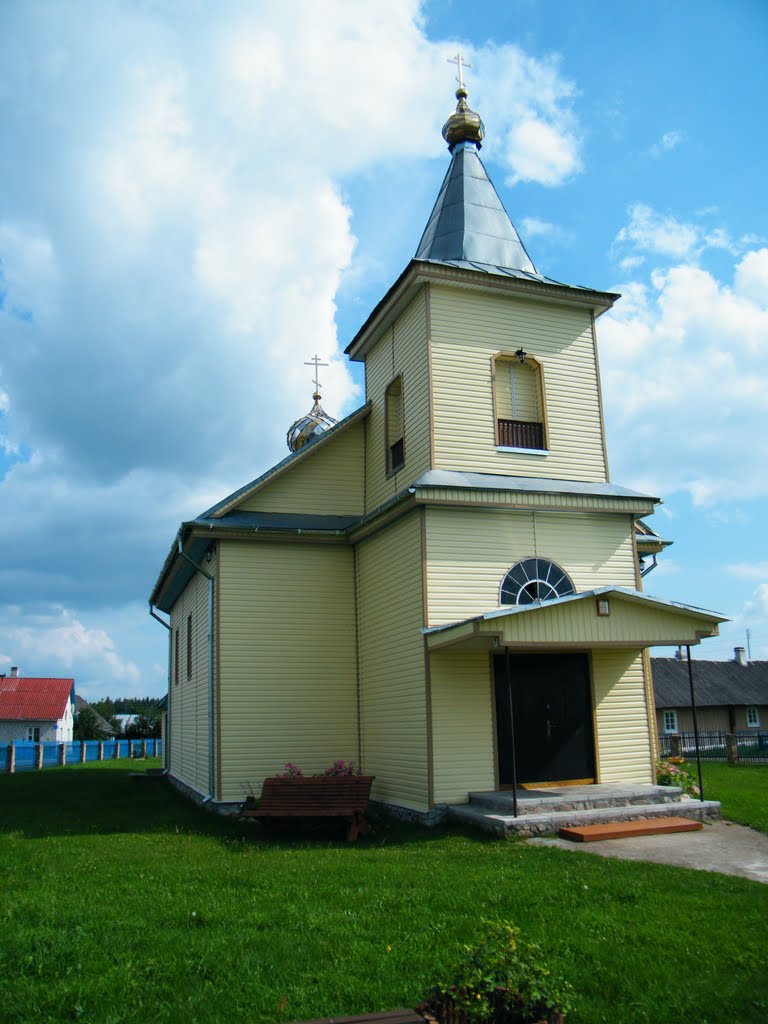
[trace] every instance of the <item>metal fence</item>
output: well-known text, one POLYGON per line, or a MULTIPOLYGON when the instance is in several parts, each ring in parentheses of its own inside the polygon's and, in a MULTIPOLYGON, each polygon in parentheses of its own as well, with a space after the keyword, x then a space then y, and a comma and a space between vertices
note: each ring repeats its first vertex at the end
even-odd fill
POLYGON ((162 755, 162 743, 160 739, 119 739, 121 740, 53 742, 15 741, 4 747, 0 746, 0 771, 15 772, 102 760, 123 759, 162 755))
MULTIPOLYGON (((700 755, 703 761, 710 761, 768 765, 768 731, 748 730, 732 734, 720 731, 699 732, 699 745, 700 755)), ((696 749, 694 732, 672 734, 663 734, 659 737, 661 757, 680 756, 694 759, 696 749)))

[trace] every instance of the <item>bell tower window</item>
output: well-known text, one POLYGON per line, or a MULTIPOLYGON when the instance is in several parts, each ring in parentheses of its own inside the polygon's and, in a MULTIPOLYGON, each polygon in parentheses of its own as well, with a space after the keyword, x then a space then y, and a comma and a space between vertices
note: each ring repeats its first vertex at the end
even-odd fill
POLYGON ((405 462, 404 439, 403 394, 402 379, 399 375, 388 386, 386 390, 385 407, 385 423, 387 466, 387 472, 394 472, 402 468, 405 462))
POLYGON ((521 348, 513 355, 503 355, 495 358, 493 368, 493 379, 496 428, 496 443, 499 448, 546 451, 547 445, 543 406, 543 393, 541 367, 536 359, 528 355, 521 348))

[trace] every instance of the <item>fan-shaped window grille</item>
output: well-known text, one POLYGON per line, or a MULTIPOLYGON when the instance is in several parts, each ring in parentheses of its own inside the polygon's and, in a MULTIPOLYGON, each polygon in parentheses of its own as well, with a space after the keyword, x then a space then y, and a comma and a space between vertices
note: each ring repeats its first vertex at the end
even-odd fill
POLYGON ((554 563, 540 558, 530 558, 519 562, 510 569, 501 585, 500 601, 502 605, 523 605, 564 596, 575 593, 575 589, 567 573, 554 563))

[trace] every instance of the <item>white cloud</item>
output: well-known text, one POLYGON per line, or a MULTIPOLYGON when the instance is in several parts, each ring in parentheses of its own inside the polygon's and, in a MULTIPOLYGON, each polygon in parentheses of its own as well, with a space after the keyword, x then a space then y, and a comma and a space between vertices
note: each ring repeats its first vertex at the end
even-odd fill
POLYGON ((552 223, 533 217, 525 217, 520 222, 520 228, 524 238, 543 237, 550 237, 557 234, 559 229, 552 223))
POLYGON ((61 676, 83 671, 106 676, 107 685, 121 685, 133 691, 140 683, 140 672, 134 661, 120 654, 110 633, 101 628, 88 627, 68 609, 58 606, 24 615, 22 625, 18 605, 4 608, 3 624, 0 628, 0 650, 10 653, 0 653, 0 663, 19 665, 22 675, 42 675, 61 676))
POLYGON ((649 151, 652 156, 657 158, 665 153, 673 150, 678 147, 685 138, 685 133, 679 130, 675 130, 664 133, 659 141, 651 146, 649 151))
MULTIPOLYGON (((450 108, 445 60, 457 43, 427 38, 418 0, 265 4, 228 0, 225 12, 199 4, 181 18, 176 4, 72 3, 64 7, 43 1, 5 10, 0 38, 0 106, 4 187, 0 226, 0 413, 0 499, 2 503, 0 589, 23 608, 57 606, 45 622, 18 620, 15 642, 51 660, 81 659, 114 680, 148 649, 147 665, 164 660, 160 627, 143 618, 125 649, 117 610, 147 596, 177 526, 285 455, 285 430, 311 404, 312 372, 303 362, 317 351, 330 365, 323 373, 323 404, 331 415, 342 416, 360 401, 361 389, 341 354, 335 319, 339 283, 356 279, 355 244, 345 186, 389 161, 407 168, 445 151, 438 131, 450 108), (97 612, 116 629, 100 628, 91 618, 97 612), (146 627, 154 639, 134 641, 146 627)), ((475 48, 470 99, 492 126, 486 151, 517 179, 556 184, 581 167, 573 85, 562 77, 556 58, 533 59, 517 46, 475 48)))
MULTIPOLYGON (((686 491, 698 506, 724 505, 768 495, 768 436, 765 401, 768 390, 768 288, 760 288, 762 256, 748 253, 734 268, 734 286, 726 285, 701 268, 684 263, 651 275, 650 283, 633 282, 616 287, 626 297, 600 321, 601 361, 613 466, 633 466, 632 475, 663 496, 686 491), (741 282, 748 282, 749 297, 740 293, 741 282)), ((626 480, 626 469, 617 475, 626 480)))
MULTIPOLYGON (((708 250, 722 250, 734 256, 741 255, 753 242, 746 235, 736 243, 723 226, 709 227, 703 224, 684 221, 671 214, 662 214, 649 205, 637 202, 630 205, 628 209, 629 221, 617 234, 611 246, 611 254, 622 269, 631 269, 642 264, 648 254, 667 259, 685 259, 696 260, 708 250)), ((698 216, 705 217, 717 210, 700 210, 698 216)))
POLYGON ((763 248, 759 250, 747 253, 736 269, 734 289, 739 296, 757 302, 765 302, 768 295, 768 248, 763 248))
POLYGON ((540 58, 529 57, 519 46, 507 45, 497 47, 489 46, 472 53, 472 60, 480 75, 477 91, 477 103, 473 104, 474 92, 470 97, 470 104, 481 110, 485 121, 494 127, 485 142, 490 157, 502 162, 510 171, 506 180, 511 185, 524 181, 550 186, 559 185, 582 170, 580 128, 573 107, 576 91, 574 84, 561 74, 557 55, 540 58))
POLYGON ((620 230, 616 237, 615 245, 627 243, 640 250, 679 258, 689 255, 700 242, 700 231, 696 226, 679 221, 673 216, 660 214, 645 203, 635 203, 629 209, 630 223, 620 230))
POLYGON ((731 575, 742 578, 755 579, 759 579, 768 578, 768 562, 756 562, 752 563, 740 563, 727 566, 726 572, 731 575))

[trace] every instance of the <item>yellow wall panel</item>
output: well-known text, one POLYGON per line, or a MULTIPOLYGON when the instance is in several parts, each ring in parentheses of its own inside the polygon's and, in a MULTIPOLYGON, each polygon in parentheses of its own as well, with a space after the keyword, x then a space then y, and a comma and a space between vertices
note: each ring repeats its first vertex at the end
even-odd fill
POLYGON ((469 791, 493 790, 495 786, 493 712, 489 658, 487 653, 437 653, 430 656, 430 675, 435 803, 465 803, 469 791))
POLYGON ((423 288, 393 325, 385 331, 366 357, 366 399, 372 401, 372 409, 366 421, 367 454, 366 465, 367 511, 373 510, 430 468, 429 383, 427 344, 427 292, 423 288), (388 385, 399 375, 402 379, 402 405, 403 411, 405 463, 400 471, 387 475, 385 440, 385 396, 388 385))
POLYGON ((434 408, 435 468, 503 474, 598 481, 607 480, 592 321, 589 309, 558 306, 529 299, 434 285, 431 289, 432 384, 434 408), (492 358, 500 353, 512 355, 520 346, 541 364, 544 383, 543 398, 549 447, 548 456, 497 451, 493 410, 492 358))
MULTIPOLYGON (((199 793, 207 795, 209 786, 209 765, 208 752, 209 730, 209 681, 208 612, 209 590, 208 579, 196 572, 176 602, 171 613, 171 660, 169 717, 170 765, 171 774, 199 793), (192 618, 192 673, 188 676, 187 653, 187 634, 190 614, 192 618), (176 661, 176 631, 179 635, 178 650, 178 667, 176 661)), ((216 575, 217 565, 214 560, 205 564, 205 569, 212 575, 216 575)))
POLYGON ((427 512, 427 565, 429 626, 440 625, 484 613, 498 607, 501 582, 508 571, 517 561, 534 556, 552 560, 570 575, 577 592, 609 585, 635 587, 634 562, 630 516, 619 514, 538 513, 519 511, 429 508, 427 512))
POLYGON ((592 666, 600 782, 650 783, 654 781, 653 762, 646 701, 642 653, 630 650, 596 651, 592 655, 592 666))
POLYGON ((424 642, 421 632, 423 621, 421 537, 420 516, 413 514, 359 544, 357 553, 359 609, 358 613, 363 763, 367 771, 377 776, 373 793, 376 798, 407 807, 424 808, 428 806, 428 763, 424 642))
POLYGON ((257 794, 264 777, 280 772, 287 761, 297 763, 307 775, 323 771, 335 758, 358 760, 354 587, 352 550, 346 546, 271 542, 229 542, 221 544, 221 668, 222 800, 243 800, 250 786, 257 794))
POLYGON ((356 423, 315 448, 310 448, 306 455, 236 507, 243 511, 252 511, 346 515, 362 514, 364 506, 364 423, 356 423))

